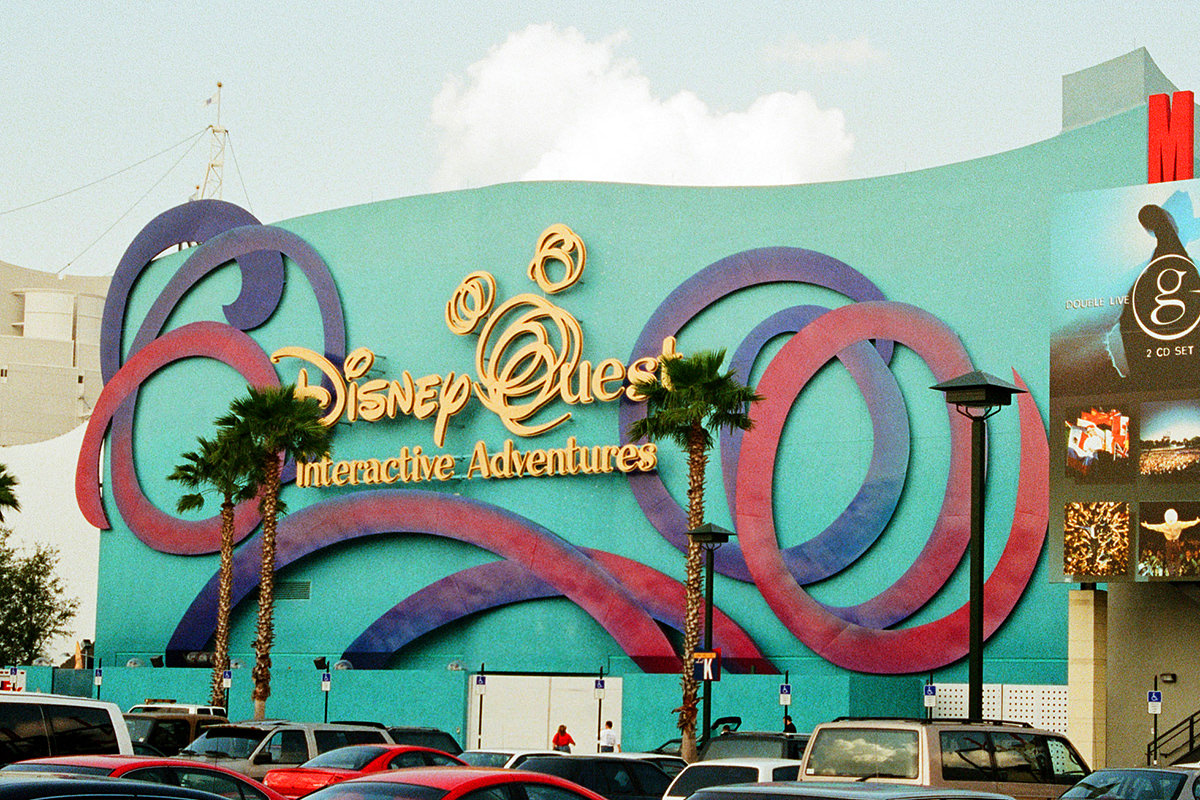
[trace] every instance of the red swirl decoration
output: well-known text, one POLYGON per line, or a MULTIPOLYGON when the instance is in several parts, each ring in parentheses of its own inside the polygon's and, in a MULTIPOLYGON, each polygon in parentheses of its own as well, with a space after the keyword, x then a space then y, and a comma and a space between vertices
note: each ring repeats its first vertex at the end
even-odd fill
MULTIPOLYGON (((124 402, 134 394, 145 379, 166 365, 186 358, 199 357, 216 359, 234 368, 249 382, 258 386, 279 385, 278 378, 267 356, 251 337, 227 325, 213 322, 195 322, 170 332, 146 345, 130 358, 105 385, 86 428, 76 469, 76 496, 80 509, 89 523, 98 528, 107 529, 109 525, 100 494, 99 478, 101 445, 114 415, 124 402)), ((198 554, 218 551, 220 544, 220 521, 218 515, 200 521, 179 519, 156 508, 141 490, 135 471, 132 436, 113 437, 111 463, 114 475, 113 492, 121 517, 138 538, 160 552, 179 554, 198 554)), ((238 541, 248 535, 259 522, 255 503, 243 503, 235 513, 235 537, 238 541)))
MULTIPOLYGON (((756 426, 743 438, 738 470, 736 509, 737 530, 751 574, 764 599, 789 630, 817 654, 840 667, 868 673, 897 674, 920 672, 940 667, 967 655, 969 605, 935 621, 905 629, 873 628, 847 622, 823 607, 803 590, 789 571, 781 554, 772 517, 772 487, 776 449, 787 411, 802 388, 820 366, 849 344, 872 339, 886 339, 906 344, 929 363, 938 381, 953 377, 938 365, 948 350, 961 345, 934 317, 915 307, 889 302, 863 302, 825 313, 790 339, 771 362, 756 389, 770 400, 755 412, 756 426)), ((985 637, 993 634, 1016 605, 1035 568, 1045 537, 1048 501, 1048 447, 1038 411, 1027 393, 1019 398, 1021 421, 1021 470, 1014 521, 1004 552, 985 585, 985 637)), ((951 568, 961 555, 960 536, 932 537, 909 571, 879 597, 932 580, 944 583, 948 556, 951 568)), ((952 426, 967 426, 966 419, 951 419, 952 426)), ((965 510, 962 497, 955 505, 965 510)), ((1013 373, 1018 386, 1023 386, 1019 376, 1013 373)))

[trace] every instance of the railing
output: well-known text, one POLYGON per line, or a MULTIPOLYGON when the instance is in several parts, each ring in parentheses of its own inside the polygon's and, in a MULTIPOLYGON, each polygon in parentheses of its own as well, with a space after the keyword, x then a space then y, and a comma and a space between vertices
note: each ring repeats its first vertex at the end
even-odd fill
POLYGON ((1200 730, 1200 709, 1160 734, 1146 745, 1146 765, 1156 765, 1163 759, 1169 759, 1178 754, 1181 758, 1192 754, 1200 745, 1197 735, 1200 730))

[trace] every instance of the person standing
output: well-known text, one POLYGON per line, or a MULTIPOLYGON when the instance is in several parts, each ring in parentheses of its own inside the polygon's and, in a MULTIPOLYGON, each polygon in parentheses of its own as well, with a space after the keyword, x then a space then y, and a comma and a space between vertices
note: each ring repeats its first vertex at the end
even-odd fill
POLYGON ((788 733, 796 733, 797 730, 790 715, 785 714, 783 720, 784 723, 783 728, 783 732, 788 733))
POLYGON ((558 730, 552 739, 553 750, 569 753, 571 752, 571 747, 575 745, 575 741, 568 732, 565 724, 561 724, 558 728, 558 730))
POLYGON ((605 722, 604 728, 601 733, 599 739, 599 752, 603 753, 620 752, 620 746, 613 728, 613 723, 611 720, 605 722))

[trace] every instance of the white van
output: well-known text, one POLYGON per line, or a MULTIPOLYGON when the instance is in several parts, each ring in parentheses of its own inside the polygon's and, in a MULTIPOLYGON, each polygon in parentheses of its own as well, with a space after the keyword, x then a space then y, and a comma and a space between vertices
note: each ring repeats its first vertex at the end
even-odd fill
POLYGON ((0 765, 31 758, 50 756, 85 754, 134 754, 128 730, 118 706, 113 703, 84 698, 47 694, 34 694, 22 692, 0 692, 0 765))

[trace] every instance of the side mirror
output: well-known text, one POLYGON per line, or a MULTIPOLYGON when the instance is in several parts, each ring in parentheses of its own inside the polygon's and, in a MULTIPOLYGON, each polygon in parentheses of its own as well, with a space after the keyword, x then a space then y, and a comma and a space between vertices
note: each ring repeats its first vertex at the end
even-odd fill
POLYGON ((269 751, 264 751, 253 757, 253 764, 268 764, 273 763, 273 757, 269 751))

